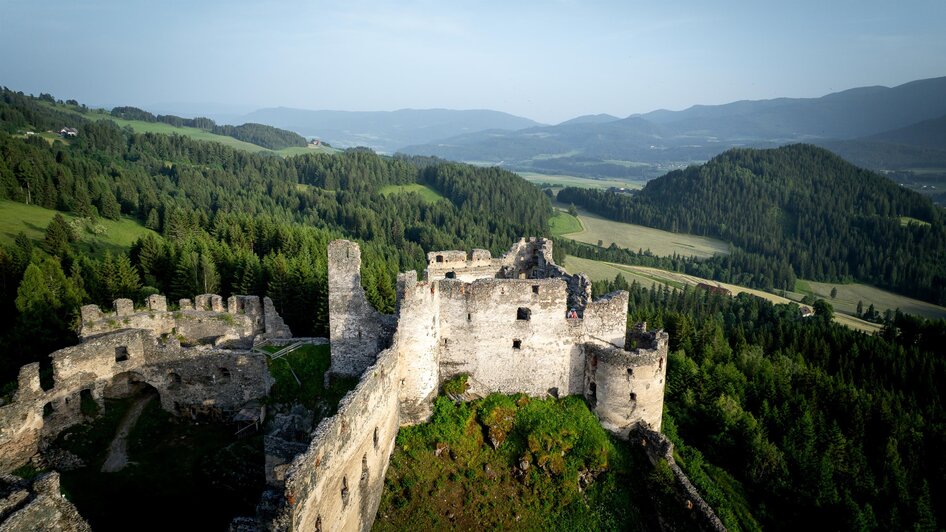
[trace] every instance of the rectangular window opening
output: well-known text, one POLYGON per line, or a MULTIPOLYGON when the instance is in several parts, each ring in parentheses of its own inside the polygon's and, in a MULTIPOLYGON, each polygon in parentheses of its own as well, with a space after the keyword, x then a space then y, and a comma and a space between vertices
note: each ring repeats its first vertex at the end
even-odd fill
POLYGON ((129 356, 127 346, 120 346, 115 348, 115 362, 122 362, 128 360, 129 356))
POLYGON ((539 292, 539 285, 532 285, 532 293, 534 294, 538 294, 539 292))
POLYGON ((522 343, 522 341, 517 339, 515 340, 513 340, 513 348, 516 349, 521 349, 522 343))
POLYGON ((529 321, 531 318, 531 309, 524 307, 519 307, 517 310, 517 315, 516 319, 519 321, 529 321))

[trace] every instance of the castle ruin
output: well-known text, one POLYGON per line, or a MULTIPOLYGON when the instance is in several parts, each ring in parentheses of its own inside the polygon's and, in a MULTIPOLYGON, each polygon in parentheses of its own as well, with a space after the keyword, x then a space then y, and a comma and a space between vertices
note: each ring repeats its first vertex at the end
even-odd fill
POLYGON ((430 252, 424 280, 412 271, 397 276, 397 316, 382 315, 369 305, 361 285, 359 245, 351 241, 332 241, 328 250, 331 345, 331 375, 361 376, 357 387, 342 400, 337 415, 320 422, 308 450, 294 459, 285 478, 285 505, 271 528, 298 530, 368 530, 374 521, 398 427, 427 422, 442 381, 467 373, 473 394, 524 393, 534 396, 583 395, 605 428, 625 440, 636 426, 659 432, 661 422, 668 339, 664 331, 648 332, 642 327, 627 331, 628 293, 620 290, 592 302, 590 280, 584 275, 571 275, 552 261, 552 242, 544 239, 522 239, 506 254, 496 259, 486 250, 430 252))
MULTIPOLYGON (((292 335, 274 309, 272 301, 252 296, 232 296, 224 307, 220 296, 207 294, 196 297, 196 304, 181 299, 179 310, 169 311, 165 297, 152 294, 145 309, 135 309, 132 300, 116 299, 113 312, 104 312, 96 305, 81 307, 80 344, 51 353, 52 383, 42 386, 39 362, 24 365, 19 372, 17 389, 11 400, 0 408, 0 473, 9 473, 43 451, 63 431, 88 419, 82 411, 83 403, 94 402, 98 410, 104 408, 104 398, 128 396, 149 387, 158 393, 162 407, 175 415, 225 417, 235 413, 268 395, 272 382, 264 355, 250 350, 257 338, 287 338, 292 335)), ((32 489, 0 474, 0 490, 11 493, 0 500, 0 530, 18 526, 37 529, 83 529, 87 527, 68 502, 48 495, 59 488, 55 471, 40 478, 32 489), (62 519, 49 521, 52 511, 62 519)))
MULTIPOLYGON (((354 242, 336 239, 328 247, 331 364, 328 376, 358 377, 358 385, 341 400, 336 414, 319 422, 307 444, 280 438, 276 429, 264 437, 268 489, 254 518, 235 518, 233 530, 368 530, 374 522, 398 428, 428 421, 441 383, 460 374, 469 375, 470 394, 523 393, 536 397, 582 395, 605 429, 626 440, 637 427, 659 437, 669 336, 662 331, 647 331, 644 325, 627 330, 628 293, 620 291, 592 301, 589 277, 569 274, 552 260, 552 242, 545 239, 522 239, 500 258, 485 250, 432 252, 422 281, 413 270, 398 275, 396 315, 384 315, 369 305, 362 287, 360 247, 354 242)), ((81 344, 52 353, 54 385, 46 390, 40 384, 38 362, 22 367, 13 402, 0 407, 0 472, 7 473, 26 462, 61 431, 85 419, 78 408, 83 398, 97 401, 145 384, 158 390, 163 408, 182 415, 233 411, 268 394, 272 381, 263 355, 250 349, 264 339, 276 344, 296 341, 268 299, 237 295, 226 300, 210 294, 179 302, 179 310, 169 311, 163 296, 150 296, 147 309, 135 309, 130 300, 117 300, 110 314, 92 305, 81 308, 81 344)), ((59 478, 43 476, 32 495, 23 495, 16 512, 0 516, 8 522, 27 522, 55 506, 70 529, 83 530, 75 508, 48 495, 59 478)))

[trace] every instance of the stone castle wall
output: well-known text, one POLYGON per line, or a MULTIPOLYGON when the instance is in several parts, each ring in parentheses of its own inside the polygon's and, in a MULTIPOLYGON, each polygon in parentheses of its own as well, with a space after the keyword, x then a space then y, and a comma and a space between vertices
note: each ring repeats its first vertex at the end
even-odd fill
POLYGON ((367 369, 355 389, 343 398, 336 415, 322 421, 317 428, 307 451, 296 457, 288 471, 285 490, 285 505, 281 514, 270 527, 282 530, 369 530, 374 521, 384 487, 384 479, 399 427, 398 368, 398 350, 396 345, 379 354, 376 362, 367 369))
POLYGON ((375 355, 387 346, 393 333, 394 317, 381 314, 370 305, 361 286, 361 257, 359 245, 341 239, 330 243, 328 250, 328 262, 333 265, 328 272, 330 337, 332 342, 331 374, 358 377, 374 362, 375 355))
MULTIPOLYGON (((398 310, 395 336, 399 360, 401 415, 402 425, 427 421, 441 382, 460 374, 469 374, 473 393, 526 393, 534 396, 583 394, 595 403, 595 412, 609 430, 625 438, 630 428, 641 422, 659 428, 662 409, 667 342, 665 333, 654 333, 645 341, 635 341, 636 348, 626 352, 628 294, 622 290, 590 302, 590 287, 585 276, 570 275, 552 261, 551 241, 543 239, 521 240, 498 260, 483 250, 430 252, 426 281, 417 281, 413 271, 398 278, 398 310), (485 273, 487 277, 466 281, 485 273)), ((338 374, 371 363, 380 349, 381 325, 394 318, 380 315, 365 300, 358 270, 360 259, 357 243, 337 240, 330 245, 329 268, 332 329, 332 367, 338 374)))
POLYGON ((439 369, 441 381, 463 373, 473 376, 476 384, 486 389, 472 391, 485 394, 494 391, 509 393, 523 392, 533 396, 541 396, 552 390, 556 393, 568 394, 581 393, 582 385, 580 373, 572 371, 573 367, 580 368, 582 324, 580 319, 567 319, 567 295, 565 282, 559 279, 510 280, 494 279, 481 279, 469 283, 447 280, 437 283, 441 291, 439 310, 440 320, 438 333, 439 369))
POLYGON ((252 345, 254 337, 265 332, 263 327, 247 326, 255 322, 254 308, 261 308, 258 298, 230 298, 230 312, 220 311, 210 297, 197 296, 198 303, 217 310, 183 310, 183 317, 167 312, 163 297, 151 296, 148 311, 135 313, 126 299, 115 301, 116 314, 103 314, 94 306, 83 307, 83 343, 51 353, 53 386, 46 390, 40 385, 40 363, 27 364, 20 369, 17 390, 10 404, 0 407, 0 471, 7 472, 23 464, 39 451, 44 442, 53 439, 62 431, 85 420, 82 410, 82 401, 93 401, 102 408, 106 396, 120 395, 136 387, 151 386, 158 392, 163 408, 177 414, 217 414, 236 411, 249 401, 266 396, 272 383, 264 356, 247 350, 224 349, 214 346, 252 345), (210 344, 189 348, 181 346, 177 333, 164 332, 171 323, 185 331, 201 331, 208 335, 210 344), (130 324, 153 327, 111 329, 110 320, 127 318, 130 324), (103 323, 111 332, 99 332, 103 323), (219 316, 233 316, 233 321, 219 316), (207 325, 191 325, 200 322, 207 325))
POLYGON ((226 304, 221 296, 214 294, 202 294, 193 299, 180 299, 178 310, 169 312, 166 297, 159 295, 148 296, 146 309, 135 309, 132 301, 128 299, 115 300, 112 312, 104 312, 96 305, 86 305, 81 308, 80 337, 84 338, 114 332, 121 329, 141 329, 150 331, 156 336, 174 336, 186 345, 212 344, 220 347, 239 348, 249 348, 257 335, 280 338, 291 337, 291 333, 275 310, 271 300, 267 297, 261 302, 258 296, 232 296, 226 300, 226 304))

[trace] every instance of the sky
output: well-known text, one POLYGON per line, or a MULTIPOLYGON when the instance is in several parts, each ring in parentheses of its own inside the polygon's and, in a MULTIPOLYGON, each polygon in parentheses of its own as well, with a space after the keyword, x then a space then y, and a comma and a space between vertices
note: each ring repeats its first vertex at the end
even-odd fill
POLYGON ((678 110, 694 105, 779 97, 814 97, 858 86, 895 86, 909 81, 946 75, 946 1, 936 0, 700 1, 461 0, 377 2, 355 0, 321 1, 0 0, 0 85, 34 94, 42 92, 96 106, 134 105, 158 112, 204 109, 209 112, 242 112, 264 107, 347 110, 393 110, 405 108, 493 109, 552 124, 583 114, 607 113, 621 117, 663 108, 678 110))

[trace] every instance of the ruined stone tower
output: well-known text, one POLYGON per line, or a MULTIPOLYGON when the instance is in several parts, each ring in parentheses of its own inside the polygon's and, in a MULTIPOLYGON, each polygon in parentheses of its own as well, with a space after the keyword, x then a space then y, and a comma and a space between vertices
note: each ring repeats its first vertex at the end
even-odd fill
POLYGON ((386 347, 390 340, 394 318, 377 312, 368 302, 361 284, 361 254, 358 244, 345 240, 337 240, 329 243, 328 254, 329 321, 332 345, 330 374, 354 377, 360 376, 375 360, 377 353, 386 347))

